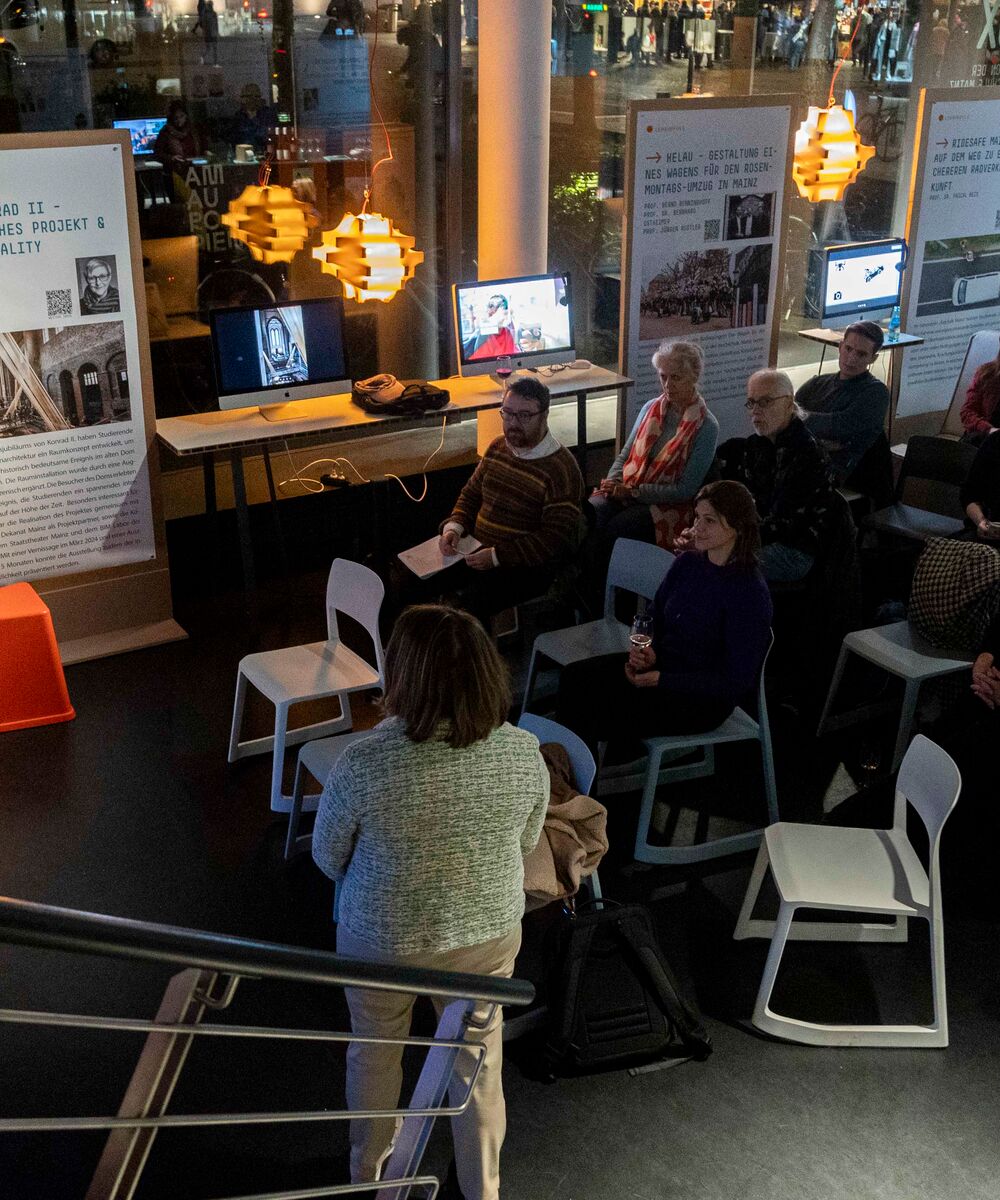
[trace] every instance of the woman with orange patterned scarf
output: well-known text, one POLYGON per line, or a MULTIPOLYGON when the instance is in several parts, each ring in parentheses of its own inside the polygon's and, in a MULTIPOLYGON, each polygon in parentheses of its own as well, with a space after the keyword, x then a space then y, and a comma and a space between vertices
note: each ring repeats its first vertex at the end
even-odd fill
POLYGON ((662 386, 662 394, 644 405, 629 436, 608 473, 589 500, 595 511, 595 565, 602 560, 605 570, 615 538, 623 536, 658 544, 670 550, 677 535, 690 523, 694 498, 712 463, 718 437, 718 423, 697 391, 703 364, 702 350, 695 342, 662 342, 652 359, 662 386))

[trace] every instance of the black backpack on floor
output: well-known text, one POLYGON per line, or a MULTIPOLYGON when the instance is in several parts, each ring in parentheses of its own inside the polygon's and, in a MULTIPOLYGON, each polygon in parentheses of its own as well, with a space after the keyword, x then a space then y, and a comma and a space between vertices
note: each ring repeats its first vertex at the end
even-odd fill
POLYGON ((548 1018, 547 1057, 551 1074, 572 1074, 680 1058, 702 1060, 711 1053, 711 1044, 695 1006, 683 995, 656 938, 649 911, 643 906, 596 899, 567 914, 556 926, 548 956, 548 1018))

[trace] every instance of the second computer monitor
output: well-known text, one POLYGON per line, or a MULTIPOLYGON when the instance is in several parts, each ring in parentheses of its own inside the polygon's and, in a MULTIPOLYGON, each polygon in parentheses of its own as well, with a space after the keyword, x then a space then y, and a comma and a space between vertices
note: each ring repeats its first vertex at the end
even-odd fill
POLYGON ((901 238, 831 246, 825 249, 822 319, 827 320, 872 314, 891 309, 900 302, 902 275, 906 260, 906 242, 901 238))
POLYGON ((459 372, 464 377, 493 373, 497 367, 498 359, 509 358, 514 369, 569 362, 575 358, 573 319, 570 280, 567 274, 544 275, 457 284, 453 289, 453 304, 459 372))

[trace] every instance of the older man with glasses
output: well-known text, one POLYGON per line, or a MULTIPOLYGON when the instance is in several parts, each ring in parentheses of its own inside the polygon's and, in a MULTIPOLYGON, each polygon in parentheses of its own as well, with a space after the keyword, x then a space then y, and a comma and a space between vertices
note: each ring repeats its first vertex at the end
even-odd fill
POLYGON ((466 556, 463 563, 449 569, 446 582, 456 602, 482 619, 524 600, 545 593, 560 568, 570 560, 579 545, 582 527, 583 480, 573 455, 550 433, 547 422, 550 400, 549 390, 537 379, 517 377, 506 392, 500 410, 504 434, 488 447, 482 459, 458 498, 453 511, 440 529, 441 552, 454 553, 464 533, 478 538, 481 548, 466 556))
POLYGON ((761 542, 760 567, 766 579, 773 582, 795 582, 807 576, 827 539, 831 521, 834 489, 830 462, 801 419, 790 378, 782 371, 767 369, 756 372, 748 381, 746 405, 754 432, 753 436, 728 440, 718 448, 712 476, 741 481, 752 493, 761 520, 761 542))

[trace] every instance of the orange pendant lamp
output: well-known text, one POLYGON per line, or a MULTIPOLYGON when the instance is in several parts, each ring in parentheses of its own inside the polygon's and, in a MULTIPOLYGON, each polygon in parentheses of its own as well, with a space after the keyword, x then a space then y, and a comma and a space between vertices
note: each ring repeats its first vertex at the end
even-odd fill
POLYGON ((853 115, 842 106, 831 102, 828 108, 810 106, 807 117, 796 132, 793 162, 793 178, 801 195, 812 202, 842 199, 846 188, 855 181, 875 152, 874 148, 863 144, 855 127, 853 115))
MULTIPOLYGON (((854 114, 850 109, 835 102, 834 87, 838 75, 846 59, 842 58, 837 64, 831 79, 827 107, 809 106, 807 117, 796 132, 794 147, 792 174, 800 195, 812 202, 842 199, 847 187, 854 182, 875 152, 874 147, 864 145, 855 127, 854 114)), ((850 55, 864 16, 859 9, 857 21, 846 51, 850 55)))
POLYGON ((322 244, 312 252, 324 272, 332 274, 341 281, 346 298, 362 303, 371 300, 387 302, 413 278, 416 266, 424 261, 424 253, 414 249, 416 238, 404 234, 395 228, 390 218, 366 211, 368 198, 366 193, 365 206, 360 214, 346 213, 336 227, 322 233, 322 244))
POLYGON ((239 197, 231 201, 220 221, 229 228, 232 239, 245 243, 255 260, 268 264, 281 261, 288 262, 307 244, 310 230, 318 226, 319 220, 312 206, 296 199, 290 188, 269 184, 270 164, 265 162, 259 185, 248 185, 239 197))

